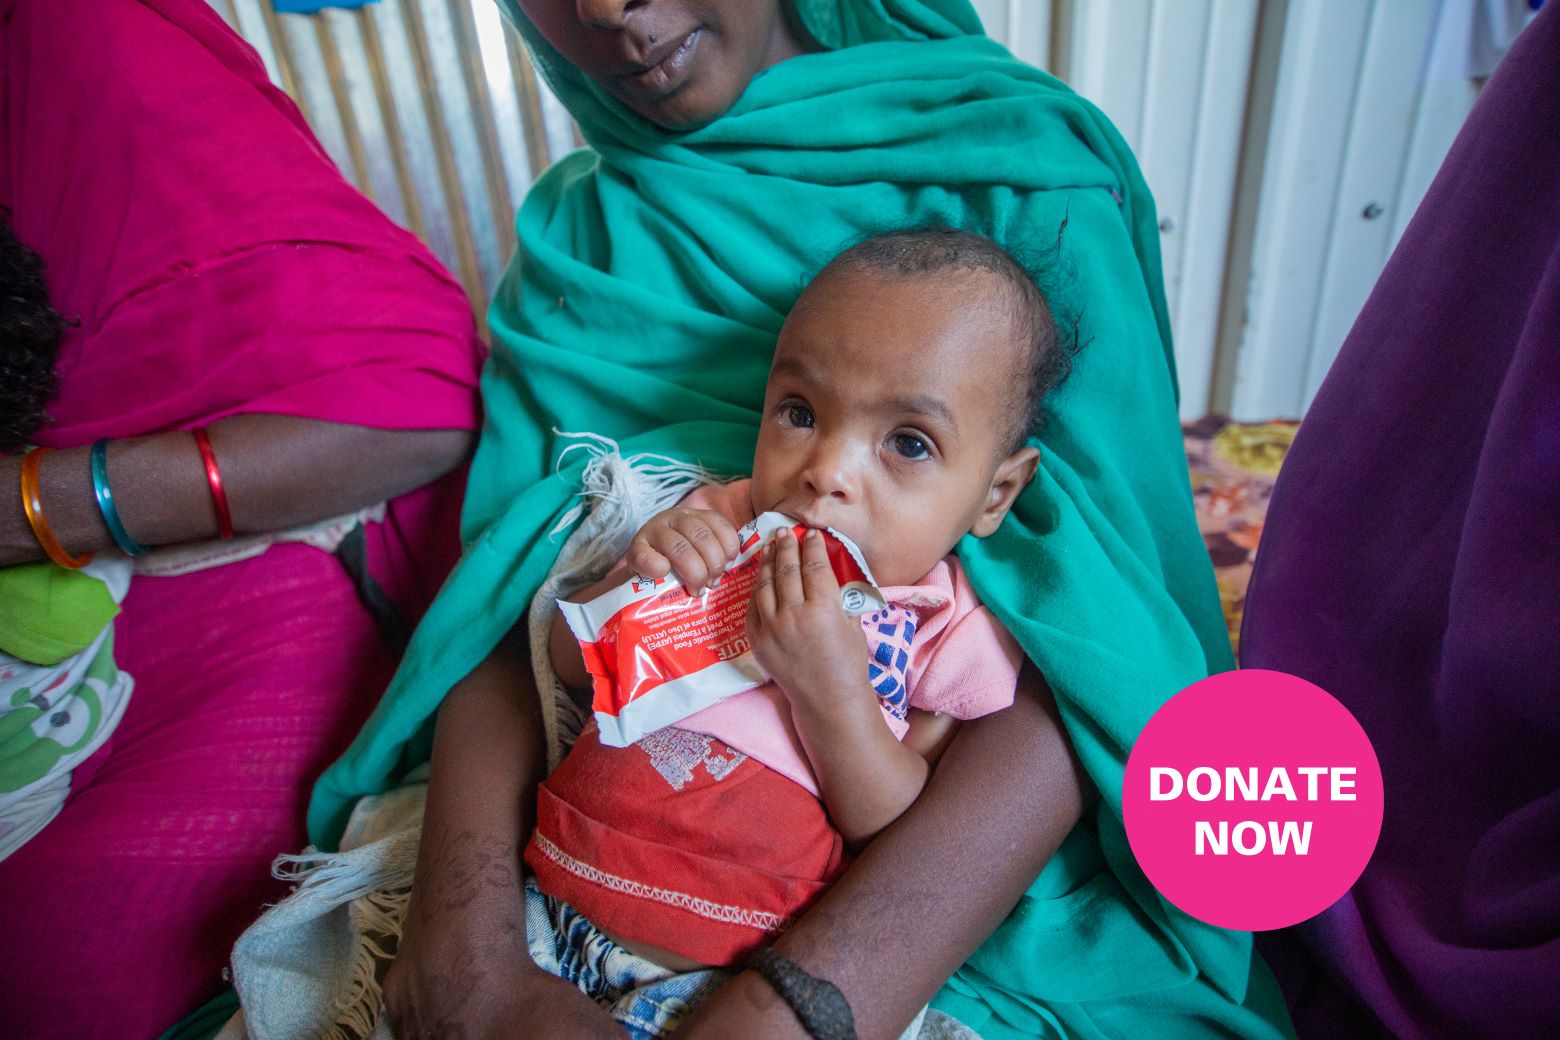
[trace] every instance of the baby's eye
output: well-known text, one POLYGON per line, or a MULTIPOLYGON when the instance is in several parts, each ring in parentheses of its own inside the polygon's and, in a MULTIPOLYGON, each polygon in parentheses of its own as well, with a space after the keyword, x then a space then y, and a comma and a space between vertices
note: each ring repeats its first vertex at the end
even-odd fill
POLYGON ((900 433, 891 436, 891 444, 897 455, 909 460, 920 460, 930 457, 930 448, 927 442, 920 436, 904 433, 900 433))
POLYGON ((815 419, 812 412, 807 406, 799 404, 783 405, 780 411, 780 418, 787 425, 800 428, 812 428, 815 424, 815 419))

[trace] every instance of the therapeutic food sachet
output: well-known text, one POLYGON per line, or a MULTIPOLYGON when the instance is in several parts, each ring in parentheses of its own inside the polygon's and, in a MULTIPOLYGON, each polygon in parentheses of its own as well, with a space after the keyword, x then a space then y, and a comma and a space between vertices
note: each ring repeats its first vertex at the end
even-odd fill
MULTIPOLYGON (((674 724, 725 697, 759 686, 768 680, 750 651, 745 620, 759 568, 761 548, 782 528, 790 527, 799 537, 806 529, 782 513, 764 513, 739 530, 740 551, 715 583, 695 597, 673 577, 650 579, 635 575, 621 585, 586 603, 560 601, 559 607, 579 643, 593 683, 593 709, 603 744, 625 748, 646 733, 674 724)), ((824 532, 829 561, 841 588, 841 607, 850 616, 860 616, 884 607, 884 599, 856 545, 830 528, 824 532)))

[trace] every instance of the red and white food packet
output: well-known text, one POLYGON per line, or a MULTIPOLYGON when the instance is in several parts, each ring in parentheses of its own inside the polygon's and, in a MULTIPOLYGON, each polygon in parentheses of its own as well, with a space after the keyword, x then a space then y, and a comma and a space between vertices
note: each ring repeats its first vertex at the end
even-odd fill
MULTIPOLYGON (((740 551, 715 584, 700 596, 692 596, 673 575, 660 579, 634 578, 585 604, 562 601, 558 605, 581 647, 593 684, 593 708, 603 744, 625 748, 645 734, 676 723, 726 697, 762 685, 767 679, 750 651, 745 621, 760 563, 759 552, 779 529, 789 527, 799 536, 807 529, 781 513, 767 512, 739 529, 740 551)), ((857 546, 832 529, 824 530, 830 564, 841 587, 841 606, 848 615, 860 616, 882 608, 886 604, 857 546)))

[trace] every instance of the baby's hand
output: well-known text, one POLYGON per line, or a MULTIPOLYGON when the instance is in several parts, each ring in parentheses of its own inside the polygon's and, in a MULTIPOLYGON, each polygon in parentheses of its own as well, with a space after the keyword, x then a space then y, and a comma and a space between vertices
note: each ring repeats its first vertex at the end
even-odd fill
POLYGON ((674 571, 689 592, 696 595, 715 582, 739 552, 740 544, 736 529, 727 517, 713 510, 674 508, 660 513, 645 525, 634 538, 627 553, 626 562, 633 571, 645 577, 659 579, 674 571))
POLYGON ((866 641, 859 621, 846 615, 840 603, 840 587, 829 562, 823 535, 819 530, 807 530, 799 550, 797 540, 790 528, 781 528, 765 548, 747 617, 747 630, 752 651, 765 672, 793 702, 799 698, 831 699, 843 688, 863 687, 866 679, 866 641))

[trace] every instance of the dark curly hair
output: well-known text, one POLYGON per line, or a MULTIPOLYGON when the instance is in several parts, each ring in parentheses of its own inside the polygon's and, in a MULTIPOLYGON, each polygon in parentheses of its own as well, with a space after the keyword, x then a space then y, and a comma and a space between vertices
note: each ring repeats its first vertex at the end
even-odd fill
POLYGON ((995 241, 970 231, 944 226, 928 226, 873 235, 839 254, 819 273, 819 278, 833 271, 855 268, 903 276, 930 274, 945 270, 987 271, 998 276, 1007 284, 1006 302, 1014 330, 1028 348, 1026 372, 1015 396, 1008 451, 1016 451, 1043 426, 1045 400, 1067 380, 1078 346, 1075 326, 1065 337, 1035 279, 1009 251, 995 241))
POLYGON ((25 445, 33 433, 49 419, 44 408, 59 390, 55 367, 60 341, 66 321, 51 305, 40 256, 17 239, 8 222, 9 214, 0 209, 0 453, 12 452, 25 445))

